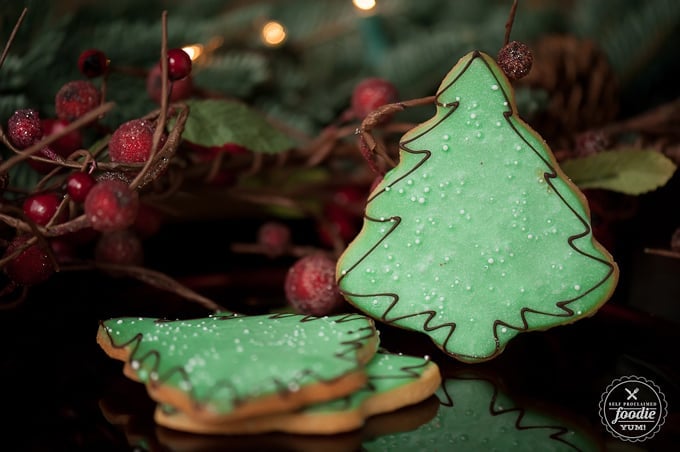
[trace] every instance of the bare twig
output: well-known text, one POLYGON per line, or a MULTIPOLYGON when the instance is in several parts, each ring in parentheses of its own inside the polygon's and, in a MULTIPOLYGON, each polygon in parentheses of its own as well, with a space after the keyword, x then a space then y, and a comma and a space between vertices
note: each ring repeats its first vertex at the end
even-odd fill
POLYGON ((196 292, 172 278, 160 272, 143 267, 100 262, 85 261, 81 262, 62 266, 62 271, 80 271, 97 269, 115 274, 134 278, 153 287, 173 293, 192 302, 194 302, 213 312, 222 312, 229 311, 212 300, 196 292))
POLYGON ((376 140, 371 131, 383 122, 385 118, 390 116, 397 112, 402 111, 407 108, 431 104, 436 101, 436 96, 427 96, 429 97, 418 98, 384 105, 378 108, 367 115, 362 122, 360 127, 356 130, 356 134, 361 134, 365 141, 370 151, 377 154, 393 167, 396 166, 396 162, 390 157, 382 142, 376 140))
POLYGON ((514 0, 510 12, 508 20, 506 23, 505 28, 504 46, 510 42, 510 36, 515 17, 518 4, 518 0, 514 0))
POLYGON ((168 68, 167 53, 168 49, 167 38, 167 11, 162 11, 162 17, 161 28, 162 32, 161 39, 161 56, 160 60, 161 70, 161 105, 153 136, 151 152, 144 166, 130 184, 131 189, 137 189, 142 183, 151 166, 156 162, 155 158, 161 138, 165 130, 168 110, 168 68))
MULTIPOLYGON (((70 123, 57 133, 45 137, 25 150, 20 151, 9 145, 9 147, 17 153, 0 165, 0 173, 5 172, 14 165, 30 157, 34 154, 57 140, 67 134, 72 132, 97 119, 102 115, 111 110, 116 105, 112 102, 108 102, 97 107, 74 121, 70 123)), ((56 162, 52 161, 51 162, 56 164, 56 162)))
POLYGON ((648 254, 652 254, 656 255, 678 259, 680 259, 680 252, 672 251, 673 250, 659 249, 646 248, 645 247, 644 252, 648 254))
POLYGON ((12 43, 14 40, 27 12, 27 8, 24 8, 17 21, 12 31, 0 57, 0 68, 1 68, 7 56, 12 43))

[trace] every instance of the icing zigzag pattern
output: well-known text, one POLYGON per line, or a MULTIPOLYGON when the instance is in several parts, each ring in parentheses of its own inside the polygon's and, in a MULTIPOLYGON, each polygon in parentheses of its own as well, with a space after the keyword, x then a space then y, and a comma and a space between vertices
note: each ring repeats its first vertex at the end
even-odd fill
POLYGON ((592 237, 587 201, 560 168, 542 139, 518 116, 509 83, 491 58, 480 52, 471 52, 448 73, 436 95, 436 116, 406 133, 400 143, 400 163, 387 174, 368 199, 363 229, 339 259, 337 280, 342 293, 355 307, 384 322, 426 333, 445 352, 467 363, 487 360, 497 356, 516 333, 566 324, 593 313, 611 296, 618 279, 618 268, 607 251, 592 237))

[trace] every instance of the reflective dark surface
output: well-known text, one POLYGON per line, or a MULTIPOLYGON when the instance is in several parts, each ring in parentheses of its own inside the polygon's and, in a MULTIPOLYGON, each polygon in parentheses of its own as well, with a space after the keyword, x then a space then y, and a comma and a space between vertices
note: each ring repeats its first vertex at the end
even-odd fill
MULTIPOLYGON (((592 318, 551 330, 519 335, 495 361, 468 366, 443 355, 424 336, 379 324, 383 346, 391 351, 430 356, 439 364, 445 380, 437 394, 419 405, 369 419, 362 430, 328 437, 276 434, 249 436, 204 436, 176 432, 153 425, 152 405, 143 386, 122 376, 122 364, 107 357, 95 342, 98 319, 125 315, 187 317, 206 315, 202 309, 175 296, 131 281, 101 274, 62 274, 45 285, 33 289, 26 303, 0 312, 0 369, 4 418, 0 450, 16 451, 140 450, 159 451, 266 450, 305 451, 412 450, 575 450, 639 451, 676 450, 680 440, 680 371, 677 348, 680 344, 680 324, 616 297, 592 318), (605 430, 597 411, 603 390, 616 378, 632 374, 654 381, 664 393, 670 408, 664 425, 655 437, 639 444, 616 440, 605 430)), ((194 274, 178 273, 181 280, 230 308, 253 314, 281 303, 280 282, 289 262, 272 263, 260 268, 261 258, 243 258, 236 263, 230 259, 215 273, 205 273, 198 262, 186 262, 195 269, 194 274)))

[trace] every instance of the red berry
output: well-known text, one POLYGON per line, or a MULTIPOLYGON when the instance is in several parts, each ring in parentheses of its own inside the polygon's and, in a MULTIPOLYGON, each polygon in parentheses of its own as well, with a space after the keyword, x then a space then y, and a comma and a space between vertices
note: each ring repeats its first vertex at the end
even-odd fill
MULTIPOLYGON (((169 98, 169 102, 175 102, 189 98, 193 93, 194 87, 191 75, 172 82, 169 86, 170 91, 169 98)), ((162 87, 161 68, 160 64, 158 64, 150 71, 149 71, 146 82, 146 89, 149 96, 155 103, 160 104, 161 102, 162 87)))
POLYGON ((358 214, 362 212, 366 201, 366 192, 357 186, 353 185, 347 185, 337 188, 334 192, 332 198, 333 203, 347 210, 358 214))
POLYGON ((72 199, 77 202, 84 202, 89 192, 96 183, 95 179, 90 174, 82 172, 70 173, 66 181, 66 188, 67 192, 72 199))
POLYGON ((170 80, 175 81, 181 79, 190 75, 192 67, 192 61, 188 54, 180 48, 174 48, 167 51, 168 66, 168 76, 170 80))
POLYGON ((51 250, 58 262, 62 263, 72 261, 77 257, 77 251, 75 245, 62 237, 56 237, 49 240, 51 250))
POLYGON ((82 228, 75 231, 69 232, 59 236, 59 238, 77 248, 88 246, 94 242, 101 234, 100 232, 88 226, 82 228))
POLYGON ((381 106, 398 101, 398 92, 396 88, 390 81, 380 78, 369 78, 360 82, 353 90, 351 101, 351 107, 354 114, 357 118, 362 120, 371 112, 381 106))
POLYGON ((602 131, 594 130, 590 130, 577 134, 575 139, 574 148, 574 153, 576 156, 583 157, 601 152, 609 146, 609 140, 607 135, 602 131))
POLYGON ((97 77, 103 75, 108 69, 109 62, 105 54, 101 50, 95 49, 86 49, 80 55, 78 61, 78 68, 82 74, 89 78, 97 77))
POLYGON ((71 122, 99 106, 101 99, 101 94, 98 88, 92 82, 85 80, 74 80, 66 83, 59 89, 55 97, 55 105, 56 113, 58 118, 66 121, 71 122))
POLYGON ((92 228, 103 232, 123 229, 133 224, 137 215, 139 204, 139 196, 137 191, 132 189, 126 184, 119 180, 112 179, 101 181, 94 185, 88 194, 84 202, 84 212, 92 228))
POLYGON ((515 80, 520 79, 527 75, 530 71, 533 63, 533 56, 531 50, 526 44, 516 41, 511 41, 500 50, 497 56, 497 62, 499 66, 510 80, 515 80))
POLYGON ((43 130, 40 118, 38 112, 33 109, 21 109, 14 112, 8 121, 7 128, 8 135, 13 145, 20 149, 26 149, 40 140, 43 136, 43 130))
POLYGON ((60 197, 55 192, 45 192, 31 195, 23 202, 23 211, 27 218, 39 225, 45 226, 50 221, 57 211, 61 201, 60 197))
POLYGON ((112 263, 123 265, 141 265, 143 262, 143 249, 141 240, 134 232, 129 229, 123 229, 121 230, 111 231, 103 233, 98 240, 95 249, 95 259, 100 262, 112 263))
POLYGON ((324 213, 325 223, 319 223, 317 228, 320 240, 325 246, 334 247, 334 237, 339 238, 342 242, 346 243, 353 239, 357 234, 360 228, 360 218, 347 210, 333 203, 328 203, 324 208, 324 213))
MULTIPOLYGON (((108 144, 109 152, 109 156, 112 162, 131 163, 145 162, 151 154, 154 132, 155 128, 152 122, 142 119, 134 119, 124 123, 117 128, 112 135, 108 144)), ((163 144, 165 137, 162 137, 159 147, 163 144)))
POLYGON ((258 243, 264 247, 266 254, 270 257, 277 257, 284 254, 291 244, 291 232, 288 226, 279 222, 272 221, 262 224, 258 231, 258 243))
POLYGON ((336 262, 326 255, 321 253, 317 253, 302 257, 291 266, 285 278, 285 294, 289 304, 299 313, 317 316, 328 315, 340 311, 345 302, 338 289, 335 276, 336 262))
MULTIPOLYGON (((73 152, 82 148, 83 146, 83 136, 81 131, 77 129, 64 135, 49 145, 49 147, 62 157, 67 157, 73 152)), ((50 136, 61 132, 70 122, 55 118, 42 119, 42 125, 44 136, 50 136)))
POLYGON ((164 216, 162 212, 156 208, 147 204, 140 203, 137 216, 133 224, 133 228, 140 238, 143 239, 153 236, 159 231, 162 226, 164 220, 164 216))
MULTIPOLYGON (((28 247, 13 259, 8 262, 4 268, 6 275, 14 282, 21 285, 31 285, 40 283, 46 281, 54 272, 54 268, 47 253, 40 245, 36 243, 28 247)), ((24 245, 30 236, 16 236, 10 243, 5 251, 3 257, 7 257, 24 245)))

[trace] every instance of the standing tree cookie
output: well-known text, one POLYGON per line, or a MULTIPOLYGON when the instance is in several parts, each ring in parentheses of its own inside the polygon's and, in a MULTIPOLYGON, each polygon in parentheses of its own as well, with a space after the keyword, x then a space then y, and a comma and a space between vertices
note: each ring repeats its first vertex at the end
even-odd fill
POLYGON ((618 279, 618 267, 607 251, 593 238, 586 198, 564 174, 543 139, 519 118, 512 88, 493 58, 476 50, 463 57, 445 77, 436 95, 436 115, 405 134, 400 141, 400 161, 373 190, 367 203, 363 228, 338 261, 337 276, 340 291, 357 308, 386 323, 426 333, 446 353, 464 362, 487 361, 502 352, 509 340, 521 332, 546 329, 592 315, 612 295, 618 279))

